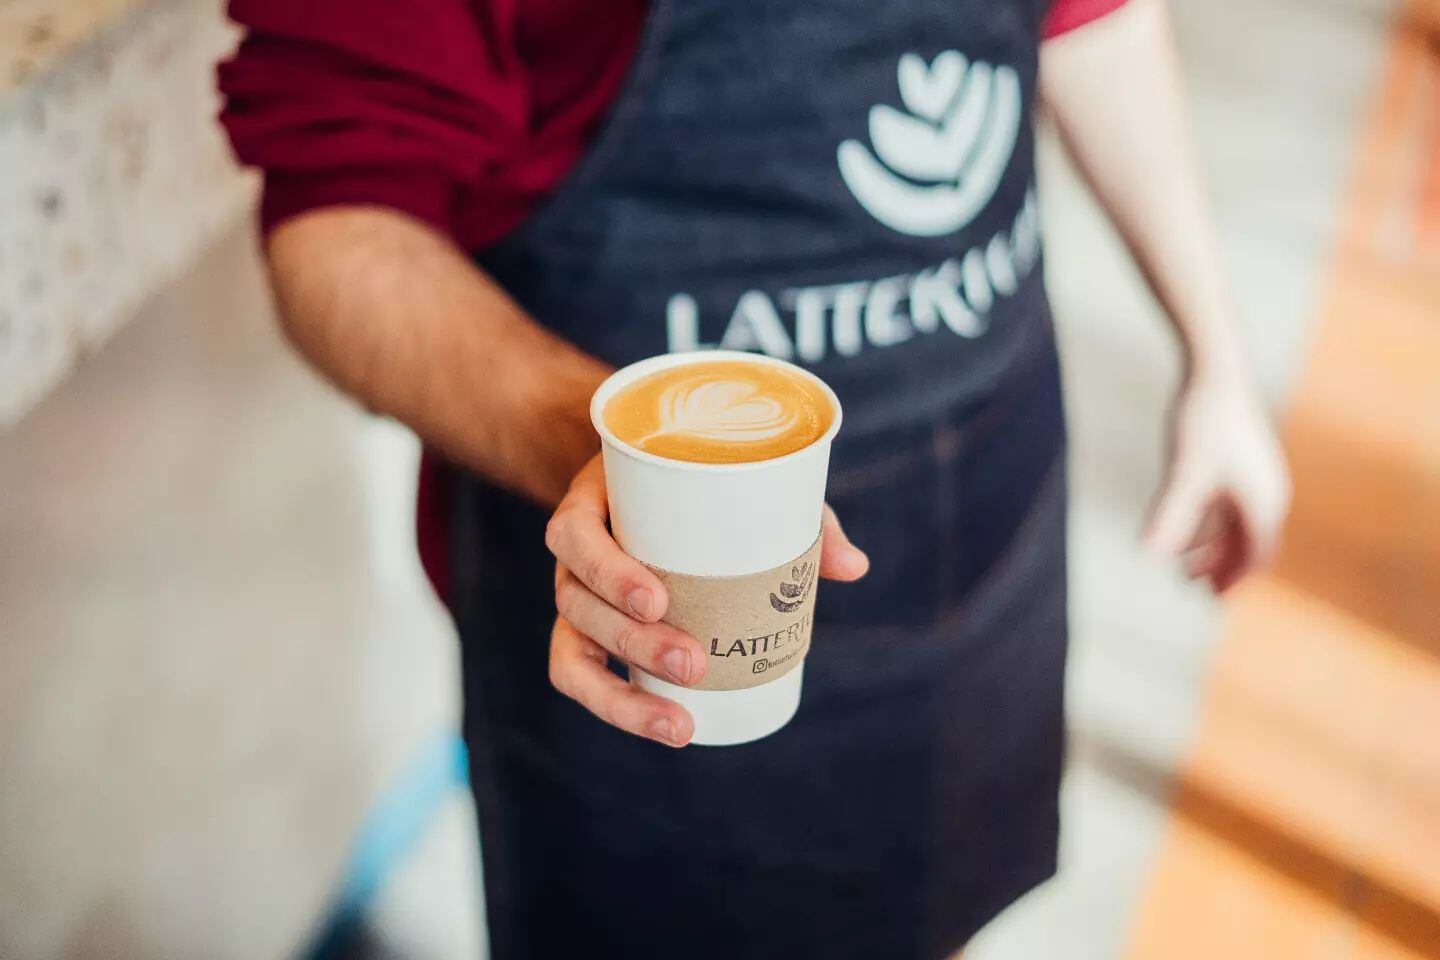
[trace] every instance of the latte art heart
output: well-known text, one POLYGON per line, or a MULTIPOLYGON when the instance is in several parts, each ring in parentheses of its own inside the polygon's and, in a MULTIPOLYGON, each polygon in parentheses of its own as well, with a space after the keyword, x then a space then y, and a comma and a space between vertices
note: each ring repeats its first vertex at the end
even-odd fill
POLYGON ((682 434, 699 438, 737 442, 754 442, 773 439, 793 427, 798 418, 798 411, 787 411, 779 399, 762 394, 754 384, 734 381, 712 381, 697 383, 677 383, 662 393, 660 428, 656 434, 682 434))
POLYGON ((745 462, 770 459, 802 449, 823 435, 834 418, 831 403, 821 387, 799 373, 781 366, 733 360, 692 362, 651 374, 625 387, 607 402, 603 415, 606 426, 622 441, 645 452, 672 459, 711 463, 745 462))

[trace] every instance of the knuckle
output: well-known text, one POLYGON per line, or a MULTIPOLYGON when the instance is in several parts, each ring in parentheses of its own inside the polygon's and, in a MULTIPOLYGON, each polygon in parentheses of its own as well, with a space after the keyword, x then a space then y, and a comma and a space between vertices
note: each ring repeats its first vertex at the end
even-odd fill
POLYGON ((552 656, 550 660, 548 673, 551 686, 558 692, 567 697, 573 698, 570 688, 568 672, 564 669, 562 661, 552 656))
POLYGON ((568 532, 569 521, 565 511, 557 511, 547 523, 545 535, 545 544, 552 554, 558 554, 568 532))
POLYGON ((589 557, 580 566, 580 575, 582 580, 594 588, 601 593, 609 577, 609 572, 605 560, 600 557, 589 557))
POLYGON ((555 595, 557 612, 573 625, 579 601, 579 587, 572 579, 567 577, 561 580, 556 586, 555 595))
POLYGON ((636 732, 637 726, 633 719, 627 716, 626 702, 624 696, 615 696, 607 700, 596 713, 606 722, 619 729, 629 732, 636 732))
POLYGON ((616 655, 626 662, 635 663, 637 654, 642 646, 642 638, 639 626, 631 622, 627 622, 618 629, 614 635, 613 640, 616 655))

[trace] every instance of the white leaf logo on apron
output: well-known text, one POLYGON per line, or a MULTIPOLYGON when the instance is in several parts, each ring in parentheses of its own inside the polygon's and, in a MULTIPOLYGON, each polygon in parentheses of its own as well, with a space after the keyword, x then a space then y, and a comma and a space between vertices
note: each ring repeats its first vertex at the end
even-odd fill
POLYGON ((1013 154, 1023 114, 1020 81, 1014 68, 969 61, 958 51, 948 49, 928 64, 913 52, 901 56, 898 66, 899 92, 908 113, 883 104, 870 108, 869 131, 875 153, 857 140, 842 141, 837 152, 840 173, 852 194, 873 217, 894 230, 914 236, 940 236, 960 229, 972 221, 991 200, 1013 154))

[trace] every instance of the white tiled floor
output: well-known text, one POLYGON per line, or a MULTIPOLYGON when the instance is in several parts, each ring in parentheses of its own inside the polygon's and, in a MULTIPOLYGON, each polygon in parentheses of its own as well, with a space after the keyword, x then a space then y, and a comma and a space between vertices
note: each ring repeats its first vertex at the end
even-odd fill
MULTIPOLYGON (((409 529, 414 444, 396 428, 363 415, 312 378, 277 338, 247 233, 237 229, 0 444, 0 957, 280 958, 298 944, 330 895, 347 841, 373 798, 419 742, 455 717, 454 652, 449 628, 419 579, 409 529)), ((1010 910, 971 950, 981 960, 1118 957, 1160 827, 1168 772, 1189 741, 1215 615, 1209 601, 1134 547, 1142 509, 1158 474, 1161 413, 1174 368, 1168 338, 1093 208, 1051 151, 1044 166, 1052 283, 1062 328, 1074 449, 1074 643, 1070 692, 1075 737, 1061 878, 1010 910)), ((1383 4, 1376 0, 1192 0, 1177 11, 1193 80, 1200 143, 1209 168, 1244 317, 1270 395, 1279 396, 1299 358, 1359 104, 1374 79, 1383 4)), ((474 897, 469 814, 453 807, 383 899, 376 923, 399 955, 454 957, 477 937, 463 909, 474 897)))

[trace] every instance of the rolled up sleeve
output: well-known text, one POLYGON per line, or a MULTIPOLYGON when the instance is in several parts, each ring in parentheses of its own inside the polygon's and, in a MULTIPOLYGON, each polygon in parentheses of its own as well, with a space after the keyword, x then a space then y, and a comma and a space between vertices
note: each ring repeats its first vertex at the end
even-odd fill
POLYGON ((513 15, 502 4, 474 5, 458 0, 418 0, 414 3, 368 0, 232 0, 229 15, 247 31, 235 54, 218 68, 218 84, 224 103, 220 118, 239 160, 264 172, 265 189, 260 215, 265 230, 306 210, 337 204, 375 204, 398 209, 448 233, 453 228, 453 202, 460 188, 477 182, 526 128, 523 78, 503 32, 513 28, 513 15))
POLYGON ((1054 0, 1042 28, 1042 36, 1047 40, 1087 25, 1123 6, 1127 0, 1054 0))

